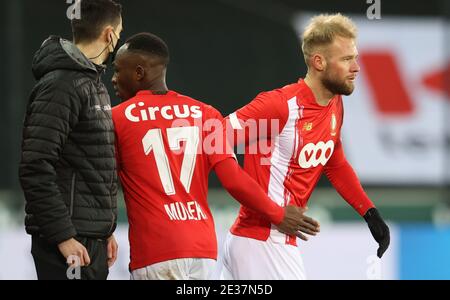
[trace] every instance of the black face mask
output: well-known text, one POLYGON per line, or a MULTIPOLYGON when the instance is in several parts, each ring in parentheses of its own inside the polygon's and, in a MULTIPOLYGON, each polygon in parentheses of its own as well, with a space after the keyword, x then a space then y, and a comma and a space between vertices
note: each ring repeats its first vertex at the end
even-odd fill
MULTIPOLYGON (((103 63, 103 64, 108 65, 108 64, 112 65, 116 57, 118 51, 120 47, 120 38, 118 38, 114 31, 113 31, 115 38, 116 36, 117 41, 115 46, 114 47, 113 51, 109 53, 108 57, 106 59, 103 63)), ((112 39, 111 44, 113 41, 112 39)))
MULTIPOLYGON (((110 52, 108 56, 102 64, 106 65, 111 64, 115 59, 116 54, 119 48, 120 38, 119 39, 113 30, 113 33, 117 40, 116 44, 112 52, 110 52)), ((111 37, 111 42, 104 48, 100 54, 95 57, 91 58, 88 59, 92 60, 95 59, 102 55, 112 44, 113 46, 113 40, 111 37)))

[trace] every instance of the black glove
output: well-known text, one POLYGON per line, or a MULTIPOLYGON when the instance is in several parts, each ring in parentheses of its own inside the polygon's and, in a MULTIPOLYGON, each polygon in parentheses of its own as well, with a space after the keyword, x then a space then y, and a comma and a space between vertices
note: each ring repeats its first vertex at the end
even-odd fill
POLYGON ((390 243, 390 232, 388 227, 380 215, 376 208, 370 208, 363 217, 367 223, 371 233, 376 241, 380 245, 377 251, 377 255, 380 259, 384 253, 387 249, 390 243))

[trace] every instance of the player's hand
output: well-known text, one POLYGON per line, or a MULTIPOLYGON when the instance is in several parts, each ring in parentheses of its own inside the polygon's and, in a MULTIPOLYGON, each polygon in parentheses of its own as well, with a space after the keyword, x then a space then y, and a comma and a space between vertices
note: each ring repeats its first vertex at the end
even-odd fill
POLYGON ((87 250, 83 245, 73 238, 70 239, 65 241, 58 244, 58 248, 61 253, 66 259, 68 264, 72 266, 72 265, 76 265, 78 262, 73 259, 74 256, 78 256, 79 260, 80 266, 86 266, 90 264, 90 258, 87 250))
POLYGON ((377 255, 380 259, 384 253, 387 249, 390 243, 390 233, 389 228, 383 220, 376 208, 370 208, 363 217, 367 223, 371 233, 374 238, 379 245, 377 252, 377 255))
POLYGON ((118 245, 115 239, 114 235, 112 235, 112 236, 108 238, 107 245, 108 266, 108 268, 112 267, 116 260, 117 259, 118 245))
POLYGON ((316 235, 320 230, 320 224, 315 220, 303 214, 306 212, 307 208, 303 208, 290 205, 285 208, 285 214, 284 218, 281 223, 277 225, 278 230, 283 233, 291 235, 295 235, 301 239, 307 242, 308 238, 304 233, 311 235, 316 235))

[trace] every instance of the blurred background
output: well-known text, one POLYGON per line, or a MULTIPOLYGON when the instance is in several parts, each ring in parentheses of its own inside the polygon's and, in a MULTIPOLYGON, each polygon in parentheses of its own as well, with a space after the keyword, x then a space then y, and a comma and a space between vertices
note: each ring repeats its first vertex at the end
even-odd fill
MULTIPOLYGON (((344 98, 345 112, 343 139, 346 153, 367 192, 391 227, 391 246, 381 261, 375 255, 377 246, 363 220, 334 190, 323 177, 309 202, 309 214, 322 222, 322 232, 301 245, 308 278, 313 279, 450 279, 450 113, 449 90, 448 21, 450 1, 430 0, 426 1, 358 0, 348 1, 242 0, 122 0, 124 29, 123 40, 135 33, 145 31, 157 34, 168 43, 172 59, 168 73, 169 88, 215 106, 225 115, 248 103, 257 93, 286 85, 305 75, 306 69, 300 49, 300 33, 313 14, 341 12, 351 17, 359 28, 358 46, 361 70, 353 95, 344 98)), ((22 120, 28 97, 34 82, 31 72, 31 63, 34 53, 49 35, 59 35, 71 40, 70 23, 66 16, 72 0, 0 0, 0 55, 2 59, 0 77, 0 279, 35 279, 34 267, 30 253, 30 239, 25 233, 23 223, 24 200, 19 185, 17 171, 20 154, 22 120)), ((215 217, 220 247, 222 240, 237 214, 238 205, 220 186, 213 174, 210 183, 209 201, 215 217)), ((120 245, 119 260, 111 270, 111 279, 128 279, 128 249, 126 216, 123 199, 119 198, 120 224, 116 234, 120 245)), ((110 67, 103 78, 110 92, 112 72, 110 67)), ((118 104, 118 99, 112 95, 113 106, 118 104)))

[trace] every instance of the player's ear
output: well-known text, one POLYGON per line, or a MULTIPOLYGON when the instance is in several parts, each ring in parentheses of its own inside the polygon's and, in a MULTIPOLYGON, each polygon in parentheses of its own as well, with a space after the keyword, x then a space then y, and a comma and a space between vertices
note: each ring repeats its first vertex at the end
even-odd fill
POLYGON ((139 64, 136 68, 135 73, 136 78, 139 82, 140 81, 145 77, 145 69, 140 65, 139 64))
POLYGON ((312 61, 312 65, 317 71, 321 71, 325 70, 326 66, 326 62, 325 57, 321 54, 317 53, 313 55, 311 61, 312 61))
POLYGON ((107 43, 111 43, 112 41, 112 36, 114 29, 111 25, 106 25, 108 26, 105 26, 100 36, 101 40, 107 43))

